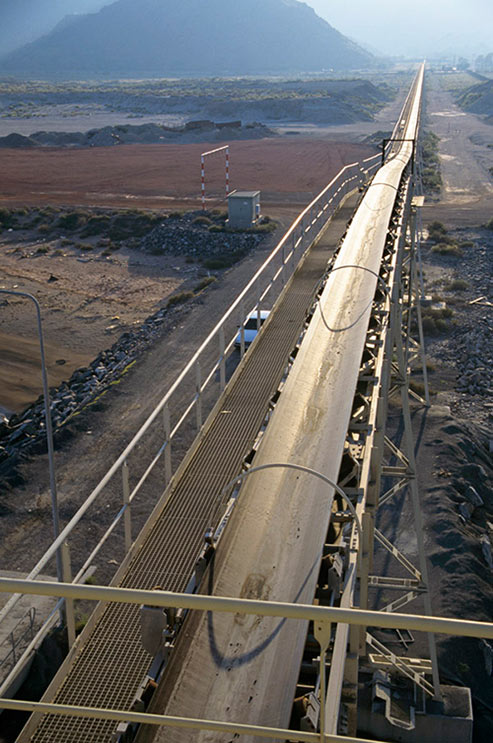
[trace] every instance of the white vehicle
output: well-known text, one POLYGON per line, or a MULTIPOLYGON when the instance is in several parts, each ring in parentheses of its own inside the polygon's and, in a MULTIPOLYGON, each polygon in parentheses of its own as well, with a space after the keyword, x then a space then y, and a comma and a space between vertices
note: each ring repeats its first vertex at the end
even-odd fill
MULTIPOLYGON (((245 348, 249 347, 254 340, 258 332, 258 312, 254 311, 248 315, 244 323, 244 338, 245 348)), ((260 310, 260 327, 263 324, 270 314, 270 310, 260 310)), ((241 327, 234 341, 234 345, 239 348, 241 347, 241 327)))

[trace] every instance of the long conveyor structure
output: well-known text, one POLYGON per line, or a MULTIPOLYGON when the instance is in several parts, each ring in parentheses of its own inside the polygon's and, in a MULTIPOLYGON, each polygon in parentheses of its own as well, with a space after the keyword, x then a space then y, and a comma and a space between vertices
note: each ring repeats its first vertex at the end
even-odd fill
MULTIPOLYGON (((432 743, 442 737, 471 743, 472 713, 469 690, 446 686, 440 680, 434 632, 493 639, 492 624, 433 616, 409 402, 409 375, 413 358, 420 356, 425 380, 425 361, 416 258, 417 210, 423 199, 416 194, 416 162, 425 71, 421 64, 390 140, 382 150, 382 165, 369 181, 376 165, 352 164, 342 184, 330 184, 296 221, 271 256, 290 242, 307 248, 312 224, 325 225, 283 290, 260 333, 232 377, 170 483, 157 485, 161 498, 111 584, 113 588, 0 579, 0 586, 42 594, 106 601, 98 606, 40 703, 7 701, 4 709, 25 709, 34 712, 17 742, 59 743, 230 743, 239 738, 249 743, 264 739, 310 741, 345 740, 362 732, 369 739, 393 739, 416 726, 414 739, 432 743), (418 552, 408 557, 377 528, 378 506, 402 490, 411 499, 418 552), (373 633, 381 628, 427 632, 429 659, 396 655, 373 633), (389 400, 400 393, 403 435, 397 442, 389 424, 389 400), (378 542, 398 563, 382 572, 373 557, 378 542), (327 224, 329 203, 353 190, 345 206, 327 224), (400 609, 418 598, 425 614, 400 614, 400 609), (142 626, 151 615, 151 641, 142 626), (420 342, 412 338, 414 312, 420 342), (175 609, 193 609, 175 621, 175 609), (455 700, 454 716, 447 711, 447 699, 455 700), (230 497, 241 473, 242 485, 230 497), (382 592, 393 591, 391 604, 382 592), (359 198, 357 187, 368 185, 359 198), (375 699, 386 700, 377 710, 375 699)), ((222 324, 220 367, 220 389, 225 383, 225 342, 222 324)), ((251 284, 225 315, 229 317, 251 284)), ((164 411, 162 401, 149 420, 164 411)), ((117 463, 126 463, 128 446, 117 463)))
MULTIPOLYGON (((356 196, 352 196, 332 221, 323 237, 309 252, 297 270, 251 351, 247 353, 242 365, 228 386, 216 413, 207 424, 193 452, 178 471, 161 504, 150 518, 131 554, 127 569, 118 573, 114 583, 126 587, 149 589, 159 586, 164 590, 184 592, 203 546, 205 531, 216 524, 221 515, 221 491, 241 470, 243 461, 252 449, 267 413, 270 401, 280 385, 291 353, 295 347, 327 266, 329 256, 336 246, 355 207, 356 196)), ((74 656, 60 670, 45 697, 58 704, 130 709, 152 661, 141 642, 139 606, 114 604, 100 608, 84 635, 74 656)), ((110 721, 34 714, 18 741, 78 743, 108 743, 114 739, 116 724, 110 721)))

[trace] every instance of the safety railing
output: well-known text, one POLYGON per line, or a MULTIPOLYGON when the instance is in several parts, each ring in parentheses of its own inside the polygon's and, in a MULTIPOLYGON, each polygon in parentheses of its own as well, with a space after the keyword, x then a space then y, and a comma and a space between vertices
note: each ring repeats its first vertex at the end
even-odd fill
POLYGON ((0 646, 0 653, 5 653, 2 657, 0 654, 0 677, 8 670, 15 666, 19 657, 25 649, 27 644, 32 641, 35 635, 35 629, 36 609, 32 606, 19 621, 8 635, 0 646))
POLYGON ((420 631, 493 640, 493 624, 469 620, 382 612, 349 608, 331 607, 179 593, 99 586, 92 586, 5 578, 0 578, 0 592, 15 592, 62 597, 68 602, 77 599, 190 610, 220 612, 313 622, 314 635, 320 647, 319 665, 321 682, 319 691, 320 711, 320 733, 314 733, 233 722, 180 717, 127 710, 107 709, 6 699, 0 696, 0 709, 20 710, 50 714, 111 720, 119 722, 164 726, 195 730, 207 730, 240 735, 247 734, 269 739, 326 743, 370 743, 365 739, 327 734, 325 727, 325 681, 327 653, 333 634, 331 626, 339 624, 363 627, 374 626, 390 629, 420 631))
MULTIPOLYGON (((28 581, 35 579, 56 556, 60 549, 64 582, 81 583, 95 559, 119 525, 123 522, 125 556, 133 544, 132 523, 132 504, 145 488, 158 487, 150 482, 158 464, 163 464, 165 485, 170 482, 173 473, 172 454, 172 442, 192 418, 197 434, 201 431, 207 413, 226 386, 227 362, 235 348, 235 339, 240 328, 240 358, 245 352, 243 324, 249 314, 258 313, 258 325, 260 329, 260 311, 267 300, 274 302, 293 275, 300 261, 348 194, 367 183, 380 166, 380 155, 346 166, 302 212, 194 354, 176 380, 118 458, 60 533, 56 539, 27 576, 28 581), (73 569, 69 548, 69 538, 92 506, 102 498, 107 489, 120 490, 121 506, 103 535, 84 560, 73 569)), ((53 611, 17 663, 25 663, 27 657, 52 627, 55 621, 53 611)), ((21 594, 13 595, 0 612, 0 624, 21 598, 21 594)), ((8 683, 15 675, 15 668, 0 688, 0 694, 4 693, 8 683)), ((65 611, 72 615, 73 605, 66 603, 65 611)), ((162 490, 162 468, 159 477, 160 497, 162 490)), ((75 640, 74 634, 70 632, 69 645, 75 640)))

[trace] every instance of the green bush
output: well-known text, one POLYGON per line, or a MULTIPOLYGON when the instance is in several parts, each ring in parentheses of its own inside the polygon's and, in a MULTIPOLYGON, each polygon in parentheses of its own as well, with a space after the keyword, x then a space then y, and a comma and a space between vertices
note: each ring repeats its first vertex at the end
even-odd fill
POLYGON ((86 214, 74 211, 66 213, 60 216, 57 223, 57 227, 61 229, 68 230, 76 230, 83 226, 86 222, 87 218, 86 214))
POLYGON ((447 233, 447 230, 442 222, 438 221, 432 221, 428 226, 428 230, 430 233, 433 232, 439 233, 443 235, 447 233))
POLYGON ((210 270, 220 270, 230 268, 234 263, 231 257, 224 255, 218 257, 206 259, 203 263, 204 267, 210 270))
POLYGON ((8 228, 12 227, 15 221, 13 213, 9 210, 5 208, 0 208, 0 223, 3 227, 8 228))
POLYGON ((107 215, 95 215, 88 220, 86 225, 82 233, 81 233, 83 237, 89 237, 98 235, 107 230, 111 222, 111 218, 107 215))
POLYGON ((468 290, 469 286, 468 282, 462 279, 456 279, 450 283, 447 288, 450 291, 463 291, 468 290))
POLYGON ((194 289, 194 293, 198 293, 204 289, 208 286, 216 281, 216 277, 212 276, 207 276, 209 277, 204 277, 194 289))
POLYGON ((462 252, 457 244, 440 243, 431 247, 431 252, 437 254, 444 255, 452 257, 458 257, 462 256, 462 252))
POLYGON ((167 303, 167 306, 170 307, 183 303, 190 299, 194 296, 194 292, 188 291, 187 292, 183 292, 174 295, 170 297, 167 303))

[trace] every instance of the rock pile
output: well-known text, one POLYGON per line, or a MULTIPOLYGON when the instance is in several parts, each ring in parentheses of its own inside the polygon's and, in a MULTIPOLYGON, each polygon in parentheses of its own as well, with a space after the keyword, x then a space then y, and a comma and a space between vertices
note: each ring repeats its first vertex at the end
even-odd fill
POLYGON ((457 379, 457 391, 472 394, 493 395, 493 323, 487 318, 479 319, 474 328, 468 328, 468 333, 462 333, 458 338, 459 359, 462 370, 457 379))
POLYGON ((152 123, 137 125, 126 125, 108 126, 83 132, 38 131, 29 136, 13 133, 5 137, 0 137, 0 148, 59 147, 103 147, 125 144, 158 144, 176 141, 186 143, 203 141, 205 136, 210 141, 257 139, 274 136, 274 132, 266 126, 257 122, 242 125, 241 121, 218 123, 210 121, 191 122, 181 127, 173 127, 152 123))
POLYGON ((223 230, 222 223, 214 223, 207 217, 200 217, 201 213, 193 212, 182 216, 178 219, 168 218, 165 222, 155 227, 140 243, 140 249, 155 254, 166 254, 181 255, 200 260, 208 267, 213 268, 227 267, 240 259, 258 245, 265 235, 263 232, 230 232, 223 230), (224 262, 223 266, 217 264, 218 259, 224 262), (214 265, 209 265, 212 261, 214 265))

